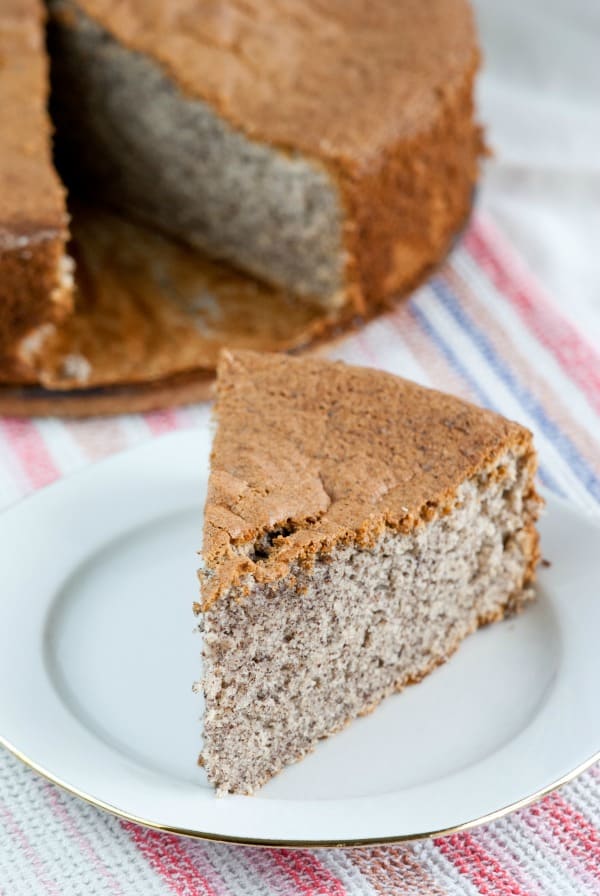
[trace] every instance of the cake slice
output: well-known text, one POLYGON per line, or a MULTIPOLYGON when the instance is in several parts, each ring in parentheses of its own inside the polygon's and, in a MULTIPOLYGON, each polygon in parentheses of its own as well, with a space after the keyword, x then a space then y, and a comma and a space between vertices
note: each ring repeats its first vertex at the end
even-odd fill
POLYGON ((445 254, 454 235, 462 227, 470 207, 483 142, 473 111, 473 88, 479 57, 473 18, 467 0, 389 0, 283 3, 278 0, 180 0, 176 3, 135 0, 50 0, 52 19, 49 44, 53 55, 53 110, 59 124, 64 170, 119 208, 296 295, 312 297, 327 308, 347 308, 348 315, 373 311, 386 297, 414 286, 445 254))
POLYGON ((38 341, 43 334, 42 326, 59 319, 71 308, 71 264, 65 249, 68 222, 64 190, 52 165, 51 126, 47 111, 48 76, 45 49, 43 4, 38 0, 3 0, 0 11, 0 108, 2 112, 2 126, 0 130, 0 378, 22 375, 27 366, 27 347, 24 336, 38 341))
POLYGON ((372 710, 382 698, 420 679, 450 656, 464 637, 480 626, 520 609, 531 598, 539 547, 535 523, 541 505, 533 481, 537 460, 530 431, 491 412, 383 372, 319 360, 242 352, 222 354, 218 371, 215 433, 205 513, 200 613, 203 630, 204 742, 200 760, 217 791, 250 794, 288 764, 302 758, 324 737, 338 731, 352 719, 372 710))

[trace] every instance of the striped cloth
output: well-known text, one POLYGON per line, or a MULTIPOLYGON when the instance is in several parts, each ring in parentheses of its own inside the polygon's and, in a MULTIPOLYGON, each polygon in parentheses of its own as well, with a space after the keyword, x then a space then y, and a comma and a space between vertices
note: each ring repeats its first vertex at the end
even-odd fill
MULTIPOLYGON (((593 767, 575 782, 533 806, 481 828, 437 840, 392 847, 323 851, 256 849, 185 840, 140 828, 99 812, 35 776, 6 753, 0 756, 0 892, 9 896, 25 894, 105 894, 247 896, 402 894, 409 896, 472 894, 600 894, 600 766, 593 767)), ((534 430, 541 455, 541 479, 550 488, 588 510, 598 511, 600 499, 600 356, 544 294, 491 222, 479 216, 445 268, 407 303, 336 346, 330 354, 354 363, 381 367, 458 394, 519 420, 534 430)), ((192 426, 207 419, 206 406, 101 421, 0 420, 0 506, 7 506, 20 497, 113 452, 177 428, 192 426)))

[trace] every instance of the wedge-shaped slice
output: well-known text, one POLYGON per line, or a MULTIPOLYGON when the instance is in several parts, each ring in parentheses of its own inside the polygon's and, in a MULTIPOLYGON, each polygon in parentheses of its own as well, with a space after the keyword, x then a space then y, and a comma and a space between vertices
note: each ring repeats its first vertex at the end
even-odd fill
POLYGON ((65 205, 65 194, 52 165, 51 127, 46 108, 48 78, 44 36, 44 17, 42 0, 3 0, 0 12, 0 379, 23 375, 27 368, 27 345, 23 343, 24 337, 43 325, 61 318, 70 309, 72 287, 71 262, 65 254, 68 218, 65 205))
POLYGON ((479 626, 517 610, 529 599, 539 551, 535 524, 540 504, 533 482, 536 460, 531 434, 520 425, 458 399, 378 371, 325 361, 241 352, 222 356, 218 372, 217 422, 205 515, 201 612, 204 632, 204 744, 201 758, 211 782, 222 792, 250 793, 283 768, 312 750, 320 738, 339 730, 352 719, 373 709, 382 698, 420 679, 453 653, 463 638, 479 626))

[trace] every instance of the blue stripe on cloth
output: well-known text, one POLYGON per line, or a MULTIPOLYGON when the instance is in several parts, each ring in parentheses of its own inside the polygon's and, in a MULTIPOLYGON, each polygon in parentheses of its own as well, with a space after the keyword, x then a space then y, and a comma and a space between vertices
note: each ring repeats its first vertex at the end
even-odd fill
POLYGON ((600 501, 600 481, 594 471, 561 428, 547 415, 543 407, 533 394, 521 383, 510 368, 497 353, 490 341, 476 325, 460 305, 451 291, 439 278, 434 278, 430 283, 433 292, 444 307, 477 347, 494 373, 501 379, 548 438, 555 446, 574 474, 596 500, 600 501))
MULTIPOLYGON (((450 346, 442 337, 419 308, 415 302, 411 300, 409 307, 410 313, 437 348, 444 356, 450 365, 468 385, 482 405, 501 414, 501 409, 494 403, 454 352, 450 346)), ((565 492, 557 483, 544 465, 540 464, 538 474, 543 485, 562 497, 566 497, 565 492)))

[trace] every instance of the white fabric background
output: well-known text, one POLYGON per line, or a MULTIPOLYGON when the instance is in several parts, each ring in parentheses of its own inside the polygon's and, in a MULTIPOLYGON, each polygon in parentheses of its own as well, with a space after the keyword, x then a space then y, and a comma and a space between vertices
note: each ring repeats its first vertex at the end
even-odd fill
POLYGON ((480 206, 491 214, 556 301, 581 325, 595 345, 600 348, 600 0, 474 0, 484 54, 484 68, 479 81, 479 113, 496 156, 486 164, 479 200, 480 206))

